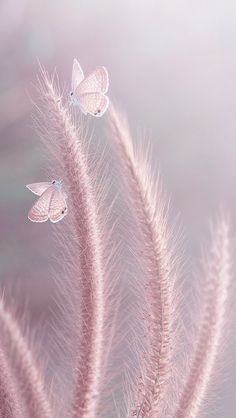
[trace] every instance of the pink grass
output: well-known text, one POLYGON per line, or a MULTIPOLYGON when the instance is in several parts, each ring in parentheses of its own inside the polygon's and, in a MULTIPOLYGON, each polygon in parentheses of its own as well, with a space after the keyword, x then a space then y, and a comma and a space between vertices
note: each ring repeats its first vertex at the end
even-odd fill
POLYGON ((22 411, 20 401, 17 393, 17 389, 14 383, 14 379, 13 378, 12 373, 9 367, 6 356, 3 350, 0 347, 0 372, 1 370, 0 377, 0 417, 11 418, 20 418, 22 415, 22 411))
POLYGON ((221 341, 223 334, 226 317, 226 308, 228 296, 228 288, 230 280, 230 271, 231 265, 229 249, 229 227, 223 219, 217 226, 212 236, 212 243, 211 252, 209 256, 205 267, 207 282, 206 301, 204 313, 200 326, 198 339, 192 361, 190 364, 190 371, 184 384, 184 388, 174 414, 172 418, 195 418, 200 417, 199 413, 206 397, 209 386, 220 349, 221 341))
POLYGON ((132 140, 126 121, 119 113, 114 106, 110 106, 110 123, 112 130, 112 137, 116 144, 124 172, 124 177, 129 189, 132 209, 135 213, 142 236, 143 252, 143 261, 145 265, 145 273, 143 279, 145 287, 147 308, 146 321, 147 328, 148 348, 143 376, 141 396, 136 393, 136 404, 133 409, 129 411, 129 416, 148 417, 158 416, 160 402, 164 395, 171 366, 173 307, 173 297, 172 290, 174 278, 174 263, 173 254, 169 244, 169 238, 166 225, 167 215, 167 208, 160 193, 159 184, 155 184, 149 172, 148 163, 140 153, 135 155, 132 140))
MULTIPOLYGON (((217 365, 226 319, 226 311, 231 270, 229 231, 228 223, 223 219, 219 222, 212 235, 212 247, 206 262, 204 272, 207 280, 205 307, 199 323, 199 331, 189 368, 181 382, 181 371, 177 366, 181 344, 177 351, 176 346, 181 338, 180 332, 177 340, 174 335, 176 307, 176 263, 173 247, 173 232, 168 225, 168 205, 163 197, 159 181, 151 174, 147 151, 135 152, 131 135, 126 121, 112 104, 108 113, 112 135, 117 148, 127 189, 130 206, 135 216, 138 230, 133 233, 134 239, 139 239, 136 256, 142 268, 142 283, 135 282, 135 292, 141 307, 135 306, 138 322, 144 311, 145 325, 145 341, 137 342, 136 337, 142 335, 143 323, 139 329, 132 328, 134 339, 129 332, 129 343, 135 356, 134 367, 138 364, 140 376, 129 367, 125 367, 128 376, 126 389, 130 403, 124 412, 113 397, 117 415, 140 418, 199 418, 217 365), (174 363, 173 350, 177 356, 174 363)), ((71 418, 99 418, 111 410, 105 402, 117 392, 120 403, 123 399, 119 389, 120 377, 116 369, 122 369, 120 357, 116 359, 116 352, 122 347, 122 362, 125 363, 123 322, 130 313, 131 300, 123 296, 123 289, 118 289, 114 277, 114 248, 107 245, 112 229, 106 235, 104 224, 108 213, 99 206, 104 195, 104 176, 101 181, 103 187, 98 188, 96 171, 92 174, 88 167, 87 143, 89 139, 75 113, 68 103, 65 104, 53 77, 51 81, 43 70, 39 83, 42 107, 38 108, 40 116, 39 131, 54 160, 52 164, 54 174, 62 176, 64 190, 68 195, 68 214, 60 225, 50 225, 57 234, 58 241, 62 243, 57 252, 61 269, 57 281, 60 307, 64 323, 60 322, 61 338, 57 348, 60 353, 65 349, 67 360, 76 357, 72 374, 67 370, 69 381, 73 381, 72 405, 68 407, 59 402, 56 415, 71 418), (110 378, 106 371, 109 360, 111 364, 110 378), (69 347, 70 342, 73 346, 71 353, 69 347), (116 295, 116 302, 110 297, 116 295), (107 280, 109 266, 109 273, 109 284, 107 280)), ((55 415, 50 404, 41 374, 35 363, 27 342, 12 316, 0 301, 0 418, 51 418, 55 415)), ((116 274, 121 274, 122 269, 118 262, 116 274)), ((64 398, 72 392, 68 389, 64 398)))
POLYGON ((70 291, 80 294, 80 306, 76 306, 76 322, 80 324, 80 344, 74 347, 77 352, 76 380, 75 384, 72 417, 87 418, 97 417, 97 411, 100 398, 101 384, 104 368, 103 357, 106 350, 105 339, 105 295, 104 244, 102 240, 101 227, 98 212, 98 204, 88 170, 87 159, 83 149, 88 140, 87 135, 83 136, 82 128, 73 117, 70 107, 62 104, 61 95, 53 84, 44 73, 41 88, 45 129, 44 136, 48 142, 48 146, 52 152, 60 166, 65 182, 66 191, 69 195, 68 206, 73 219, 73 234, 76 240, 78 252, 76 256, 80 269, 80 277, 73 284, 78 287, 70 291))
MULTIPOLYGON (((17 325, 13 319, 10 313, 6 311, 2 301, 0 301, 0 316, 1 344, 3 355, 9 366, 11 368, 14 379, 22 394, 28 415, 31 418, 53 418, 53 413, 49 401, 46 396, 46 392, 39 372, 35 364, 30 350, 26 343, 26 341, 17 325)), ((1 368, 1 379, 4 375, 1 368)), ((14 407, 14 399, 12 405, 14 407)), ((4 357, 1 358, 4 362, 4 357)))

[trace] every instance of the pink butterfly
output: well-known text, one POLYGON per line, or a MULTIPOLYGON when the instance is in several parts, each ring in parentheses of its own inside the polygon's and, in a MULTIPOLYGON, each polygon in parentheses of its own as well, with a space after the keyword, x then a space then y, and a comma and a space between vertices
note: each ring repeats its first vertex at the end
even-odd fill
POLYGON ((51 182, 34 183, 25 186, 36 195, 40 196, 29 212, 27 217, 33 222, 44 222, 49 219, 51 222, 55 223, 59 221, 64 218, 67 213, 66 194, 62 190, 62 182, 55 180, 51 182))
POLYGON ((108 107, 109 103, 109 99, 105 94, 107 93, 109 85, 109 80, 108 73, 105 67, 98 67, 96 70, 86 77, 85 77, 82 69, 78 61, 75 58, 73 62, 72 77, 72 84, 71 88, 72 90, 70 94, 72 103, 80 108, 83 113, 86 114, 88 113, 96 117, 100 117, 104 114, 108 107))

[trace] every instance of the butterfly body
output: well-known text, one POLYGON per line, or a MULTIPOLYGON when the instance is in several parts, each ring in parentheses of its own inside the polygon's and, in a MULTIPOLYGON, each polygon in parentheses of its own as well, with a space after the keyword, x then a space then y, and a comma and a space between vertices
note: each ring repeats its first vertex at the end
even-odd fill
POLYGON ((76 106, 78 106, 84 115, 90 114, 96 117, 100 117, 104 114, 107 109, 109 104, 109 100, 106 94, 108 90, 109 84, 109 80, 108 73, 105 67, 98 67, 96 70, 86 77, 85 77, 82 69, 80 65, 76 59, 74 59, 72 73, 72 85, 70 95, 71 103, 76 106))
MULTIPOLYGON (((77 95, 73 94, 75 93, 71 91, 70 94, 70 100, 71 104, 73 104, 75 106, 80 107, 80 101, 78 97, 75 96, 77 95)), ((82 109, 81 110, 82 112, 82 109)))
POLYGON ((26 186, 26 187, 35 194, 39 196, 39 198, 28 213, 28 218, 33 222, 45 222, 49 219, 53 224, 63 219, 67 212, 66 194, 62 191, 62 181, 55 180, 51 182, 34 183, 26 186))

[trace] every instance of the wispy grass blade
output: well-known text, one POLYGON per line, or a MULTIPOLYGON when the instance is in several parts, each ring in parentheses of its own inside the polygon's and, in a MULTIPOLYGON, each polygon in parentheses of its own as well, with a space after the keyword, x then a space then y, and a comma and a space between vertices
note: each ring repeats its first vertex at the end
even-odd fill
POLYGON ((109 115, 110 126, 112 131, 112 137, 116 144, 123 170, 124 178, 129 190, 131 206, 136 216, 142 237, 143 251, 142 261, 145 265, 143 281, 145 289, 145 296, 147 307, 146 322, 148 346, 143 373, 142 391, 140 397, 140 388, 137 388, 136 404, 133 409, 129 411, 129 416, 137 416, 141 418, 158 416, 160 402, 164 395, 171 366, 171 355, 173 346, 172 329, 174 318, 174 305, 173 288, 175 276, 175 263, 174 256, 170 242, 170 234, 167 224, 168 205, 164 202, 158 183, 152 178, 147 159, 140 153, 135 154, 132 138, 126 120, 113 105, 111 105, 109 115))
POLYGON ((10 313, 5 308, 2 300, 0 300, 0 316, 1 346, 5 356, 8 355, 7 359, 17 385, 20 389, 19 391, 22 395, 27 412, 29 417, 40 418, 52 418, 53 414, 39 370, 36 366, 30 350, 22 333, 10 313))
MULTIPOLYGON (((105 312, 106 300, 105 277, 105 242, 102 232, 102 227, 98 211, 98 200, 89 173, 87 162, 87 157, 84 152, 88 138, 82 124, 77 121, 70 106, 62 103, 61 95, 55 83, 43 71, 43 76, 40 82, 40 91, 42 95, 41 118, 44 125, 41 132, 44 142, 53 155, 60 168, 60 172, 63 177, 66 192, 69 196, 68 203, 72 224, 73 236, 75 245, 72 250, 76 256, 76 262, 80 269, 80 277, 76 278, 71 286, 71 293, 80 295, 73 320, 80 324, 80 331, 79 342, 74 340, 74 349, 77 353, 76 378, 72 411, 72 417, 88 418, 96 417, 101 393, 101 384, 105 366, 103 362, 106 349, 106 317, 105 312)), ((71 237, 65 237, 64 246, 69 241, 71 237)))
POLYGON ((21 402, 13 376, 6 357, 6 353, 0 347, 0 417, 11 418, 20 418, 23 414, 21 406, 21 402))
POLYGON ((217 357, 220 351, 223 334, 226 323, 226 309, 229 296, 229 287, 231 276, 231 263, 229 233, 229 225, 223 218, 215 228, 212 233, 212 241, 210 253, 207 257, 205 268, 205 274, 207 282, 205 310, 199 328, 199 333, 189 372, 187 377, 177 406, 172 418, 196 418, 201 416, 200 412, 206 398, 207 392, 212 379, 214 368, 217 367, 217 357))

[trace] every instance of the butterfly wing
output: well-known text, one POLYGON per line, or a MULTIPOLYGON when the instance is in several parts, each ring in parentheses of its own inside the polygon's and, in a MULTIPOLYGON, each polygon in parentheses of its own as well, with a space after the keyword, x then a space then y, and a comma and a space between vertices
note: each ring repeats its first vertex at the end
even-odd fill
POLYGON ((50 203, 52 199, 53 194, 55 193, 54 189, 55 188, 51 185, 39 198, 36 203, 35 203, 31 209, 28 214, 28 218, 33 222, 44 222, 48 220, 49 214, 50 203))
POLYGON ((84 94, 91 93, 100 93, 104 94, 107 93, 109 85, 109 79, 107 69, 104 67, 98 67, 97 69, 81 81, 77 86, 78 86, 75 90, 75 94, 80 97, 84 94))
POLYGON ((42 183, 37 183, 29 184, 26 186, 30 191, 39 196, 40 196, 53 184, 50 182, 40 182, 42 183))
POLYGON ((73 63, 72 72, 72 79, 71 88, 73 93, 76 89, 77 89, 79 85, 82 81, 84 78, 84 74, 82 69, 77 59, 74 59, 73 63))
POLYGON ((109 100, 108 97, 100 93, 86 93, 88 94, 83 94, 80 98, 80 105, 81 111, 85 114, 89 113, 90 114, 97 117, 101 117, 105 112, 107 109, 109 104, 109 100))
POLYGON ((64 218, 64 217, 67 213, 67 206, 65 198, 65 194, 61 191, 59 191, 55 190, 55 191, 50 202, 49 213, 49 218, 51 222, 55 223, 59 221, 64 218))

